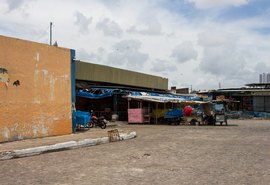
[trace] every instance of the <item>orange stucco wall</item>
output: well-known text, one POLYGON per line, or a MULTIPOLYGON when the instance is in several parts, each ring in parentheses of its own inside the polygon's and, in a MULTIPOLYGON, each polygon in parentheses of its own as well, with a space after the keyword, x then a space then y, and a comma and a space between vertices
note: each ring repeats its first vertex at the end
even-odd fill
POLYGON ((66 49, 7 37, 0 36, 0 73, 0 101, 0 142, 17 140, 21 139, 43 137, 48 136, 68 134, 72 132, 71 105, 71 61, 70 63, 71 54, 70 49, 66 49), (8 71, 3 73, 3 69, 8 71))

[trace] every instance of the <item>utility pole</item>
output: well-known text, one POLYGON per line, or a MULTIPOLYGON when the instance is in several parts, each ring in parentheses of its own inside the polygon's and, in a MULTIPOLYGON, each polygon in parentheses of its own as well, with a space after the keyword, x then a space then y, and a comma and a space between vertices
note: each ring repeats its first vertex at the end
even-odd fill
POLYGON ((52 45, 52 22, 50 22, 50 45, 52 45))

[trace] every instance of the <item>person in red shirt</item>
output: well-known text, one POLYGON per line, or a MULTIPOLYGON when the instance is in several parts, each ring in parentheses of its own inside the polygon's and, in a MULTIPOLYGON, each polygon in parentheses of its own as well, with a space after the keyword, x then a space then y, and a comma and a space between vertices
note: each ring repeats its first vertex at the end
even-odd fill
POLYGON ((192 116, 192 108, 190 106, 186 106, 184 110, 184 116, 192 116))

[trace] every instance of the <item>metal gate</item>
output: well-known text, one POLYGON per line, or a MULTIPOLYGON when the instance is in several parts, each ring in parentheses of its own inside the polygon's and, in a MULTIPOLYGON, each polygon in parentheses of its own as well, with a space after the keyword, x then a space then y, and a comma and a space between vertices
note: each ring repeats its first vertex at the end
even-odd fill
POLYGON ((259 112, 270 112, 270 97, 266 96, 254 96, 253 99, 253 110, 259 112))

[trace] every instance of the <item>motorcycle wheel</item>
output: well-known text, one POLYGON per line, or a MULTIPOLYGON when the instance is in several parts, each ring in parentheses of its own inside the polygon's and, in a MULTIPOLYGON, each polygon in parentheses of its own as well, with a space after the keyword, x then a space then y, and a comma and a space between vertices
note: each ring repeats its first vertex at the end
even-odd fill
POLYGON ((93 128, 94 125, 93 122, 89 122, 88 126, 89 128, 93 128))
POLYGON ((107 128, 106 127, 106 123, 102 121, 100 124, 100 128, 103 129, 107 128))

